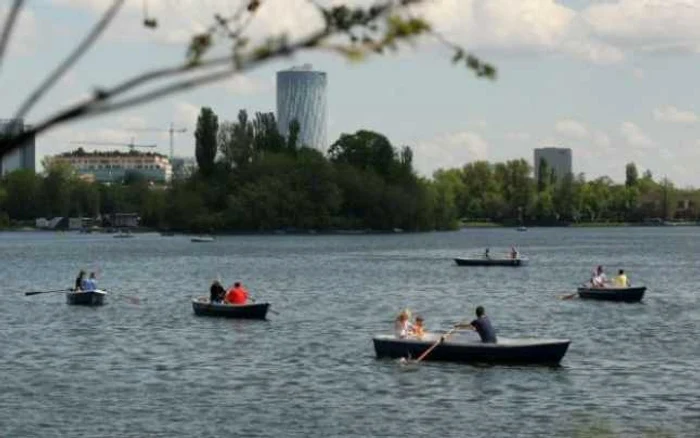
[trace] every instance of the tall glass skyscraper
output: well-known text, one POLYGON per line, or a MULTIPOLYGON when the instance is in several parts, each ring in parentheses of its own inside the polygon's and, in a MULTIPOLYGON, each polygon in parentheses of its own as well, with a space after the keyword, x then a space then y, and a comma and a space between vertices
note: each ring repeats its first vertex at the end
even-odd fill
POLYGON ((327 76, 325 72, 313 71, 311 65, 307 64, 303 66, 277 72, 277 117, 279 130, 286 137, 289 131, 289 125, 295 118, 300 125, 299 145, 307 146, 325 152, 328 146, 327 141, 327 76))

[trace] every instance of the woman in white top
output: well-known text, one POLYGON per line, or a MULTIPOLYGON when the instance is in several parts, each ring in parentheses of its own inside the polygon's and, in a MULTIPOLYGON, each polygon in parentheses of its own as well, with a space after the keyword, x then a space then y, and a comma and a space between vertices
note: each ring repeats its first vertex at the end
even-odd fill
POLYGON ((404 338, 410 334, 412 329, 412 326, 409 320, 410 318, 410 313, 408 310, 404 310, 400 312, 395 321, 394 327, 395 331, 395 335, 400 338, 404 338))

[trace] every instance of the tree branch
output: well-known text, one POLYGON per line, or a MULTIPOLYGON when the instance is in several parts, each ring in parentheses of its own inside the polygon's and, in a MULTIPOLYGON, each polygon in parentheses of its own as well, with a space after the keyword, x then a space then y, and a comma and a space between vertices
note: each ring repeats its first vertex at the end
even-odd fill
MULTIPOLYGON (((211 33, 206 33, 194 36, 188 52, 188 61, 181 65, 154 70, 134 76, 110 88, 97 88, 92 96, 56 113, 15 136, 0 138, 0 156, 18 147, 34 136, 58 125, 77 119, 106 114, 134 106, 185 90, 224 79, 260 66, 274 59, 291 55, 297 51, 311 49, 331 49, 350 58, 357 54, 380 53, 386 48, 394 50, 398 43, 428 33, 435 34, 424 20, 417 18, 406 19, 397 14, 398 10, 420 3, 425 0, 382 0, 369 8, 340 6, 324 8, 314 1, 310 0, 319 10, 326 24, 322 28, 295 42, 290 44, 284 35, 268 39, 265 43, 245 51, 241 33, 249 23, 252 16, 260 6, 260 0, 247 0, 249 17, 245 21, 240 11, 233 15, 240 28, 234 31, 227 27, 230 19, 215 17, 221 28, 225 27, 234 43, 232 55, 204 60, 199 60, 211 45, 211 33), (172 82, 140 93, 122 100, 116 100, 131 91, 154 82, 173 78, 172 82), (326 43, 333 36, 348 36, 351 42, 346 45, 326 43), (363 30, 364 35, 361 42, 353 33, 354 29, 363 30), (200 72, 205 73, 193 78, 181 79, 182 76, 200 72), (229 67, 224 70, 211 71, 221 67, 229 67)), ((478 76, 495 77, 495 69, 443 39, 456 52, 453 60, 466 60, 468 68, 474 70, 478 76)), ((105 24, 91 37, 86 38, 85 50, 112 18, 101 20, 105 24)), ((58 71, 60 76, 74 61, 66 60, 58 71)), ((124 0, 115 0, 111 10, 114 14, 124 0)), ((20 114, 36 101, 31 99, 22 108, 20 114)), ((82 54, 79 49, 71 57, 82 54)), ((39 96, 45 91, 41 86, 39 96)), ((54 83, 47 81, 49 87, 54 83)))
POLYGON ((125 0, 115 0, 110 7, 91 31, 76 48, 44 81, 25 101, 15 115, 14 119, 22 119, 31 108, 65 73, 69 69, 76 63, 100 36, 104 30, 110 23, 123 5, 125 0))
POLYGON ((4 55, 9 43, 10 38, 16 21, 19 14, 23 6, 24 0, 15 0, 9 12, 3 28, 2 34, 0 36, 0 66, 1 66, 4 55))

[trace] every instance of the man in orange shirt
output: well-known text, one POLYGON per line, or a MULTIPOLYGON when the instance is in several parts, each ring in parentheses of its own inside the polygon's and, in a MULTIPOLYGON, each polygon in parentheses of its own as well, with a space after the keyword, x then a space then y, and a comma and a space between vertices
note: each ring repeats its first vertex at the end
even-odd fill
POLYGON ((236 282, 233 287, 226 293, 225 300, 226 303, 237 305, 244 304, 248 301, 248 293, 246 289, 242 286, 240 282, 236 282))

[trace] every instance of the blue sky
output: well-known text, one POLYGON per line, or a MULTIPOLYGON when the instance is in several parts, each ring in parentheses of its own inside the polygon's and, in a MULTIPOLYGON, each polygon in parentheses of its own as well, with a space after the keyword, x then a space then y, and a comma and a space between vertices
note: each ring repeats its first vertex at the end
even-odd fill
MULTIPOLYGON (((71 141, 104 141, 156 143, 164 154, 168 151, 168 133, 132 132, 130 128, 151 127, 166 128, 173 122, 189 131, 176 137, 176 154, 192 156, 194 149, 193 129, 200 106, 211 106, 222 119, 234 119, 239 109, 275 111, 274 71, 307 62, 329 73, 329 139, 364 128, 385 133, 396 146, 409 145, 415 150, 415 167, 426 176, 438 167, 457 167, 475 159, 502 160, 522 158, 532 161, 534 147, 565 146, 573 149, 575 171, 594 177, 606 174, 619 181, 623 178, 625 162, 633 161, 658 176, 666 175, 681 186, 700 186, 700 114, 696 73, 700 64, 700 0, 610 0, 606 1, 502 0, 432 0, 424 11, 437 30, 500 68, 497 82, 476 79, 470 72, 450 65, 448 51, 430 40, 396 54, 354 65, 332 54, 306 53, 269 65, 232 80, 174 96, 135 109, 76 123, 51 131, 37 139, 38 156, 72 149, 71 141)), ((30 124, 84 95, 97 85, 109 85, 146 69, 173 64, 183 59, 187 36, 209 24, 214 12, 229 13, 237 3, 230 0, 149 0, 150 12, 161 22, 156 32, 142 28, 142 0, 129 0, 110 30, 69 75, 26 118, 30 124)), ((0 70, 0 117, 11 117, 24 97, 76 43, 111 1, 107 0, 28 0, 8 55, 0 70)), ((319 23, 305 0, 265 0, 251 31, 253 39, 269 33, 290 32, 293 37, 303 35, 319 23)), ((8 2, 2 1, 0 11, 4 17, 8 2)))

